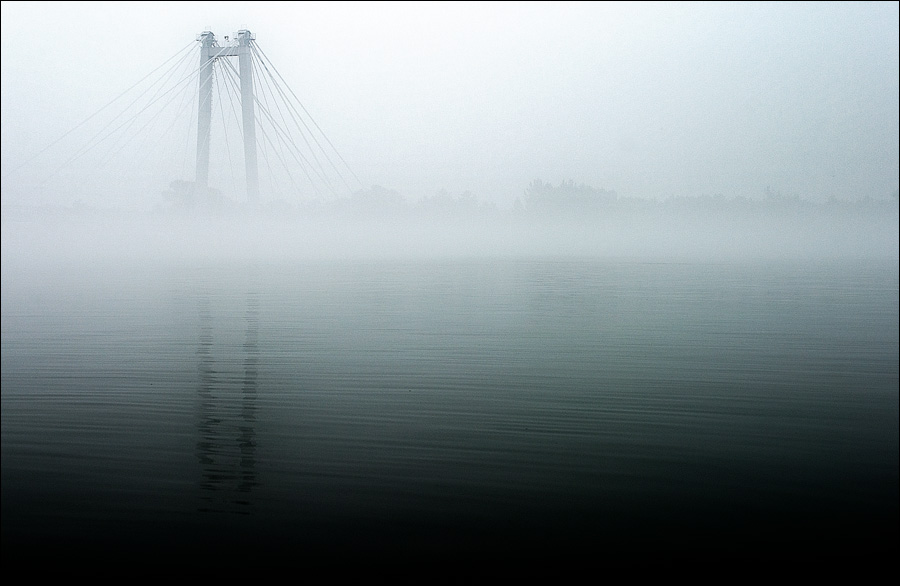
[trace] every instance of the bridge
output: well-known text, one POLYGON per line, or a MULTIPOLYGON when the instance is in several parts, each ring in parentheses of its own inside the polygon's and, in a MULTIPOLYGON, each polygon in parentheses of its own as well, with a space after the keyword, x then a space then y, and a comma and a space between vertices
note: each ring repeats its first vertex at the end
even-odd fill
MULTIPOLYGON (((362 187, 362 183, 256 41, 256 35, 247 29, 220 38, 208 29, 143 78, 20 165, 11 175, 29 165, 39 170, 41 185, 52 181, 66 189, 76 167, 115 174, 133 171, 140 181, 157 182, 162 168, 173 184, 197 199, 217 193, 223 188, 234 198, 256 203, 262 194, 275 198, 339 197, 362 187), (57 150, 56 162, 49 166, 40 160, 57 150)), ((144 184, 145 189, 160 191, 166 184, 144 184)))

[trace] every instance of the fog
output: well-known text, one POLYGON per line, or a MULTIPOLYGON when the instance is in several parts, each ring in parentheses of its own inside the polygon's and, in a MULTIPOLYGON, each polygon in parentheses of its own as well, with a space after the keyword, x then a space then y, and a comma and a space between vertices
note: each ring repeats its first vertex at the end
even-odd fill
POLYGON ((40 259, 299 258, 561 255, 667 259, 806 258, 898 258, 898 3, 852 3, 409 3, 3 2, 2 7, 2 258, 4 267, 40 259), (237 106, 228 94, 228 69, 216 74, 222 94, 215 97, 209 194, 183 191, 195 174, 198 33, 209 30, 222 42, 241 27, 251 30, 269 62, 257 70, 261 197, 247 201, 240 127, 228 126, 237 106), (311 151, 279 166, 262 118, 280 89, 263 82, 274 69, 288 99, 296 99, 311 135, 289 140, 311 151), (186 68, 168 73, 153 92, 169 106, 155 111, 125 93, 181 54, 186 68), (327 178, 308 169, 317 148, 330 154, 327 178))
POLYGON ((486 208, 436 212, 410 206, 376 213, 369 209, 345 208, 315 212, 294 210, 236 207, 230 211, 162 210, 149 214, 83 210, 4 212, 2 228, 2 261, 4 269, 22 269, 39 262, 75 265, 114 262, 199 262, 358 259, 421 259, 545 257, 591 257, 615 260, 698 261, 857 259, 898 260, 898 217, 896 201, 836 202, 818 205, 795 200, 766 200, 759 202, 689 198, 662 202, 620 199, 596 210, 554 213, 486 208))

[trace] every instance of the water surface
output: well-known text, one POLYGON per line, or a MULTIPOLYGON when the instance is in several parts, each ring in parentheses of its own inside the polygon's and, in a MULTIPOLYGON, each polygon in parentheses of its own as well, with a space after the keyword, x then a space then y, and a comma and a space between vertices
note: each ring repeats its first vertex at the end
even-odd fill
POLYGON ((86 562, 135 556, 206 564, 209 560, 300 561, 500 561, 520 564, 540 559, 601 562, 703 558, 828 560, 838 556, 888 560, 896 556, 898 517, 898 272, 896 262, 662 263, 542 258, 538 259, 166 263, 126 265, 4 267, 2 287, 2 531, 4 560, 65 555, 86 562))

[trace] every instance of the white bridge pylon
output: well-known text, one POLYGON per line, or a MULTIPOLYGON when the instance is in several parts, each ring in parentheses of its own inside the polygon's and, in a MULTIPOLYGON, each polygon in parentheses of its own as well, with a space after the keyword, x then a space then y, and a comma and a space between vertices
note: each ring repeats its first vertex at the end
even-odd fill
POLYGON ((182 204, 211 203, 245 192, 249 204, 291 200, 307 202, 349 194, 364 186, 257 43, 251 30, 244 29, 220 41, 212 31, 206 29, 175 54, 103 106, 13 168, 3 165, 2 180, 4 194, 17 190, 23 194, 68 194, 111 201, 136 202, 166 184, 172 189, 161 194, 182 204), (243 148, 243 177, 234 139, 237 126, 243 148), (199 43, 200 60, 195 59, 199 43))
POLYGON ((244 29, 237 32, 236 44, 218 45, 214 32, 204 31, 196 38, 201 44, 197 148, 195 187, 205 193, 208 188, 211 127, 212 115, 213 75, 214 67, 218 59, 228 57, 238 57, 242 118, 247 200, 254 203, 259 197, 259 185, 256 143, 253 76, 251 61, 251 44, 255 37, 249 30, 244 29))

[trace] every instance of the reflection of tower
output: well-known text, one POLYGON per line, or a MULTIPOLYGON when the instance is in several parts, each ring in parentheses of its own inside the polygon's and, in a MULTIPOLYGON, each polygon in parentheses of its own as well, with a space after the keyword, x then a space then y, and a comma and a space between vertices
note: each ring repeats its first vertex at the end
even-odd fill
POLYGON ((198 510, 206 512, 249 514, 252 503, 250 497, 251 491, 257 484, 255 469, 255 430, 257 385, 259 350, 258 346, 259 302, 255 294, 248 297, 245 318, 245 339, 240 351, 243 355, 243 376, 216 369, 217 363, 213 356, 213 322, 209 295, 203 295, 199 301, 200 332, 198 350, 198 393, 199 405, 197 455, 201 468, 201 502, 198 510))
POLYGON ((241 480, 238 491, 247 495, 256 484, 255 469, 255 433, 257 382, 259 355, 258 338, 259 316, 259 298, 255 295, 250 295, 247 300, 246 325, 246 336, 244 344, 244 373, 241 397, 241 419, 243 424, 240 428, 240 434, 239 443, 241 455, 240 467, 241 471, 241 480))

